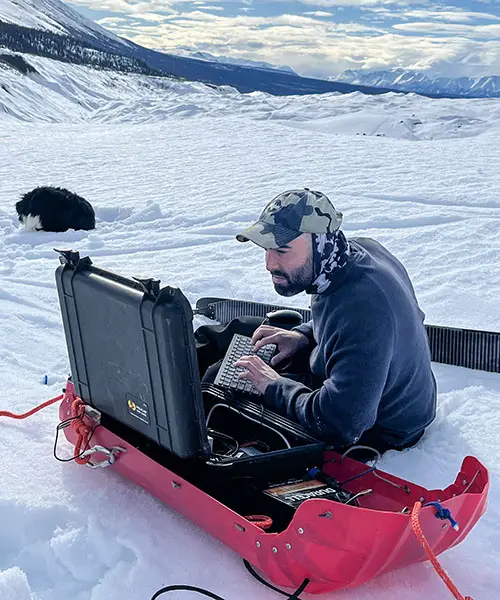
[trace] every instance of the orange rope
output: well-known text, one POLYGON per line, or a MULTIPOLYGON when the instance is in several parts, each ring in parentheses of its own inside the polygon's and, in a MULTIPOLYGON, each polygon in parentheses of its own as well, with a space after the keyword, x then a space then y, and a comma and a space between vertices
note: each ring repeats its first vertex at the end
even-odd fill
POLYGON ((18 414, 7 411, 0 411, 0 417, 7 417, 15 419, 24 419, 52 404, 63 399, 64 395, 62 394, 47 401, 27 412, 22 414, 18 414))
POLYGON ((419 513, 422 506, 422 502, 416 501, 411 514, 411 523, 413 531, 424 549, 435 570, 440 577, 457 600, 472 600, 472 598, 468 596, 464 597, 458 590, 442 567, 423 533, 419 520, 419 513))
MULTIPOLYGON (((85 449, 92 433, 92 428, 84 423, 83 419, 85 412, 85 404, 77 396, 72 404, 71 411, 72 415, 71 426, 78 436, 75 444, 74 455, 75 461, 79 464, 85 464, 90 461, 90 456, 84 457, 79 456, 85 449)), ((18 414, 7 411, 0 411, 0 417, 6 417, 16 419, 23 419, 27 418, 46 407, 59 401, 64 398, 64 393, 43 403, 27 412, 22 414, 18 414)))
POLYGON ((91 456, 82 457, 78 456, 85 450, 93 430, 90 426, 86 425, 83 419, 85 412, 85 403, 80 398, 76 397, 71 406, 72 419, 71 424, 72 428, 77 435, 77 439, 75 443, 74 454, 75 462, 78 464, 83 465, 89 462, 91 456))
POLYGON ((262 529, 265 530, 269 529, 272 526, 273 522, 272 518, 265 515, 250 515, 243 517, 248 521, 253 523, 262 529))

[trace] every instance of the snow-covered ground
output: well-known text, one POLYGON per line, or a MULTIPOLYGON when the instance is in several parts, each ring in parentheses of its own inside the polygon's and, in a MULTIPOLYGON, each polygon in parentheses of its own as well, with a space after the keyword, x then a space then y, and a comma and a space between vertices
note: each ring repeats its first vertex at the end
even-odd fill
POLYGON ((388 137, 411 140, 453 139, 478 136, 484 133, 500 134, 500 104, 498 99, 433 100, 412 94, 406 95, 393 93, 369 97, 360 93, 278 97, 259 92, 240 94, 233 88, 215 89, 196 82, 183 82, 165 77, 161 78, 102 71, 97 72, 83 66, 68 64, 30 55, 24 55, 25 60, 38 72, 25 76, 0 63, 0 123, 13 120, 75 123, 93 121, 104 123, 164 123, 167 119, 213 117, 236 117, 257 121, 276 121, 289 127, 319 133, 388 137))
MULTIPOLYGON (((306 186, 326 192, 343 214, 347 236, 372 236, 388 246, 406 265, 429 323, 499 331, 500 257, 500 109, 496 100, 440 101, 398 96, 366 97, 361 95, 284 98, 221 92, 196 84, 164 82, 165 89, 143 79, 92 72, 69 66, 52 76, 42 58, 32 61, 45 70, 43 86, 0 69, 0 80, 13 94, 0 95, 10 112, 0 113, 0 408, 21 412, 61 392, 69 368, 54 279, 58 260, 53 248, 71 247, 91 257, 96 265, 130 276, 151 276, 180 287, 192 302, 206 294, 308 306, 307 296, 281 300, 274 292, 258 247, 236 243, 234 234, 254 219, 269 198, 285 189, 306 186), (97 212, 97 227, 94 232, 28 233, 19 230, 13 206, 21 193, 41 184, 63 185, 89 198, 97 212), (425 135, 407 135, 403 116, 420 119, 425 135)), ((149 600, 157 588, 174 582, 202 586, 230 600, 270 599, 278 596, 249 577, 236 554, 142 490, 108 470, 98 472, 52 459, 57 407, 51 407, 23 422, 0 419, 0 600, 149 600)), ((477 600, 500 598, 500 490, 499 485, 500 375, 435 364, 439 388, 439 414, 418 447, 402 453, 389 452, 380 463, 383 469, 430 487, 444 487, 453 481, 465 455, 474 454, 489 467, 492 479, 489 509, 464 543, 443 555, 441 561, 461 591, 477 600)), ((388 574, 353 590, 322 596, 332 600, 442 599, 451 597, 428 563, 388 574)), ((165 598, 187 598, 190 594, 179 591, 165 598)), ((70 449, 63 439, 59 452, 70 449)))

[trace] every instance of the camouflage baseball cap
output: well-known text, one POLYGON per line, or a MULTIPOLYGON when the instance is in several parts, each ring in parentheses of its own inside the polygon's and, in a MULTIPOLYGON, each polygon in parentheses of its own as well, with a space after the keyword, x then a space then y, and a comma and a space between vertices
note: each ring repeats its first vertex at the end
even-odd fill
POLYGON ((266 249, 278 248, 286 245, 303 233, 332 233, 338 229, 342 222, 342 213, 336 210, 326 195, 320 192, 306 188, 284 192, 275 197, 263 210, 258 221, 236 236, 237 240, 241 242, 252 241, 256 244, 266 249))

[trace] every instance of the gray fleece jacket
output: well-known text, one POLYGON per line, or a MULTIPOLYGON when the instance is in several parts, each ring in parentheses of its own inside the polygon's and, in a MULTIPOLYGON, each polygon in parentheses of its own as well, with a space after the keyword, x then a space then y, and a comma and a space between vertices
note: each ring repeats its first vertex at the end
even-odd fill
POLYGON ((263 401, 267 407, 303 425, 314 435, 332 445, 340 447, 366 440, 385 448, 403 446, 422 433, 435 417, 436 403, 436 387, 431 365, 427 335, 423 324, 424 316, 418 305, 408 274, 400 262, 377 241, 366 238, 350 239, 350 255, 346 267, 340 270, 330 286, 323 294, 312 296, 312 320, 296 328, 310 339, 310 367, 314 376, 324 383, 317 389, 311 389, 292 379, 281 377, 267 387, 263 401))

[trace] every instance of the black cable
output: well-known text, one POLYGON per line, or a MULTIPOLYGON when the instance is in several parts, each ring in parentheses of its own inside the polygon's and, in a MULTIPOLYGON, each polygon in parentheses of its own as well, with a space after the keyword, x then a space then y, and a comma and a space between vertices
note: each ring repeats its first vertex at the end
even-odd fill
POLYGON ((205 392, 221 400, 228 401, 235 399, 235 395, 232 390, 218 386, 212 383, 202 383, 201 388, 202 392, 205 392))
POLYGON ((300 600, 300 595, 311 581, 306 577, 297 590, 291 595, 283 591, 269 583, 256 573, 251 564, 245 559, 242 560, 248 572, 256 579, 262 584, 276 592, 282 595, 287 597, 288 600, 300 600))
POLYGON ((81 416, 76 416, 65 420, 59 423, 56 427, 56 433, 53 450, 53 454, 54 458, 60 462, 71 462, 77 458, 81 458, 86 451, 89 447, 93 436, 95 432, 99 425, 95 425, 92 430, 91 434, 88 439, 84 448, 79 455, 66 459, 59 458, 56 453, 59 431, 69 426, 70 426, 71 422, 78 419, 81 419, 81 416))
MULTIPOLYGON (((267 582, 255 572, 252 566, 244 558, 243 560, 244 564, 250 574, 262 584, 276 592, 284 596, 289 600, 300 600, 300 595, 305 589, 311 580, 306 578, 295 592, 291 595, 283 591, 267 582)), ((206 589, 187 585, 173 585, 162 588, 155 593, 151 599, 152 600, 156 600, 162 594, 174 591, 192 591, 206 596, 215 600, 225 600, 222 597, 206 589)))
POLYGON ((222 454, 214 452, 212 452, 213 455, 221 457, 233 457, 238 453, 240 449, 240 445, 238 441, 230 436, 221 432, 212 429, 208 429, 208 432, 214 439, 218 438, 225 441, 233 443, 234 448, 226 454, 222 454))
POLYGON ((151 600, 155 600, 162 594, 174 591, 190 591, 198 593, 204 595, 213 599, 214 600, 224 600, 223 598, 205 589, 193 586, 185 585, 173 585, 162 588, 155 593, 151 599, 151 600))

